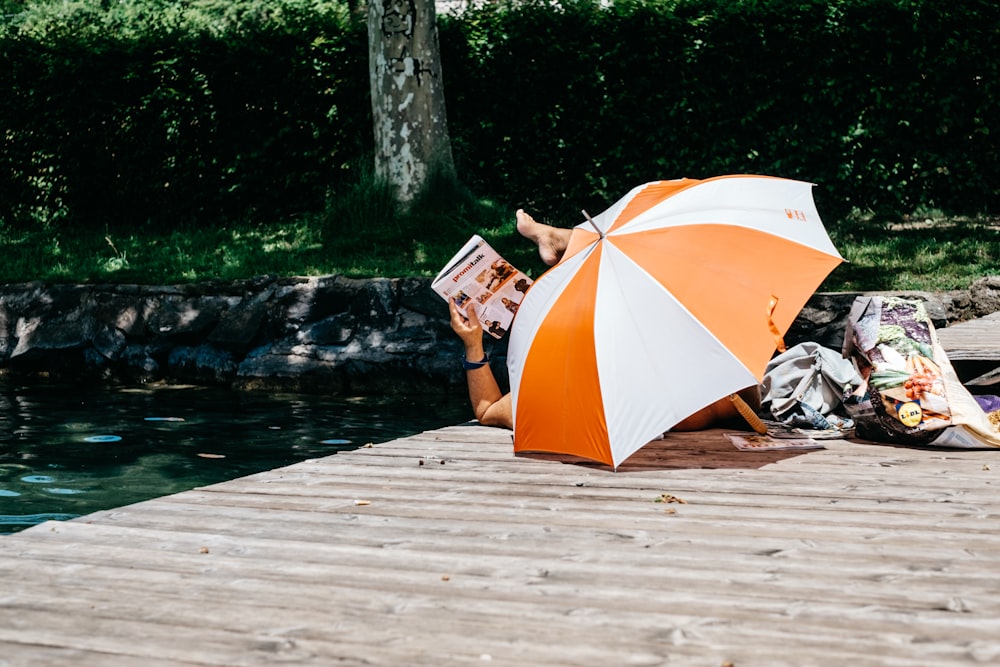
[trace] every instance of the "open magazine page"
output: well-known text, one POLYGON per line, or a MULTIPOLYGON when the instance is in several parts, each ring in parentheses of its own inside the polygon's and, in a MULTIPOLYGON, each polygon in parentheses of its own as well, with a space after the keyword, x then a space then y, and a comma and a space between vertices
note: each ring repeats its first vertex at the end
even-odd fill
POLYGON ((808 437, 803 437, 798 439, 776 438, 766 435, 735 433, 724 433, 725 437, 738 449, 744 451, 758 451, 804 449, 821 449, 825 448, 823 443, 808 437))
POLYGON ((432 289, 445 300, 455 299, 460 309, 464 310, 471 300, 477 304, 476 311, 484 329, 499 340, 508 330, 519 305, 532 281, 503 258, 480 236, 474 235, 435 278, 431 285, 432 289))

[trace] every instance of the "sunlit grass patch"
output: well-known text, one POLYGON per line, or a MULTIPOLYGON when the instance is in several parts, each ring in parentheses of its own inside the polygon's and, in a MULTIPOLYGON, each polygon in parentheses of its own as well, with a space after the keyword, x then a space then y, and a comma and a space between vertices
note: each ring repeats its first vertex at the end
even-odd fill
MULTIPOLYGON (((513 208, 487 200, 477 201, 466 197, 442 198, 424 208, 401 212, 388 205, 384 192, 369 184, 350 198, 314 215, 281 222, 191 226, 171 230, 91 231, 76 228, 15 231, 0 226, 0 282, 107 282, 150 284, 187 283, 208 280, 238 280, 264 275, 288 276, 341 275, 352 277, 433 277, 474 232, 481 235, 517 266, 535 278, 545 270, 534 245, 516 234, 513 208)), ((819 291, 936 290, 963 289, 980 276, 1000 274, 1000 224, 989 220, 958 220, 937 217, 921 219, 918 223, 881 224, 868 220, 826 221, 835 245, 846 259, 821 286, 819 291)))
POLYGON ((822 289, 829 291, 888 290, 924 290, 935 291, 965 288, 978 277, 997 274, 1000 270, 1000 225, 984 220, 939 220, 930 220, 918 225, 908 224, 873 226, 870 230, 852 228, 846 233, 833 233, 835 243, 848 262, 835 270, 822 289))

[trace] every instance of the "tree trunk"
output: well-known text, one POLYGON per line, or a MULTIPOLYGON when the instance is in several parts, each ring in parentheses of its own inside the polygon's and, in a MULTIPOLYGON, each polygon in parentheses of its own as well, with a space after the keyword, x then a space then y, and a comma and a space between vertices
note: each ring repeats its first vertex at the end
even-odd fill
POLYGON ((375 145, 375 174, 395 188, 398 201, 404 204, 410 202, 421 190, 431 175, 442 175, 453 180, 455 176, 447 125, 434 0, 369 0, 368 23, 371 92, 375 145))

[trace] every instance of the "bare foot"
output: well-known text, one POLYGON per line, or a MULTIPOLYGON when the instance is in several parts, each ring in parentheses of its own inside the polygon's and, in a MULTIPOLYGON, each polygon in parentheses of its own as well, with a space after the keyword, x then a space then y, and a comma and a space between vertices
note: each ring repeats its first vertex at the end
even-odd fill
POLYGON ((521 235, 537 243, 540 257, 546 265, 551 266, 559 262, 568 245, 572 230, 553 227, 536 221, 528 214, 521 209, 516 211, 516 228, 521 235))

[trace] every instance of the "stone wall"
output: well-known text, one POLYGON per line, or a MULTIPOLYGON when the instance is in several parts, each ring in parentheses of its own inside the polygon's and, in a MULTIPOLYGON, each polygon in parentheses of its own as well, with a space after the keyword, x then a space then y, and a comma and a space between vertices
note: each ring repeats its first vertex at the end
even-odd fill
MULTIPOLYGON (((157 381, 231 385, 239 388, 320 391, 344 394, 391 394, 463 391, 465 378, 460 365, 461 345, 448 326, 446 305, 429 289, 429 279, 351 279, 340 276, 309 278, 262 277, 235 283, 207 283, 177 286, 20 284, 0 286, 0 373, 73 378, 86 377, 140 383, 157 381)), ((839 350, 853 293, 814 295, 785 337, 789 346, 809 339, 839 350)), ((969 289, 942 293, 901 293, 925 300, 937 327, 1000 310, 1000 275, 976 281, 969 289)), ((487 343, 499 381, 506 386, 505 342, 487 343)))

